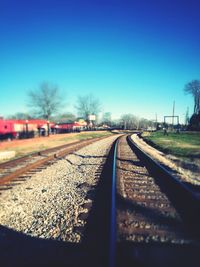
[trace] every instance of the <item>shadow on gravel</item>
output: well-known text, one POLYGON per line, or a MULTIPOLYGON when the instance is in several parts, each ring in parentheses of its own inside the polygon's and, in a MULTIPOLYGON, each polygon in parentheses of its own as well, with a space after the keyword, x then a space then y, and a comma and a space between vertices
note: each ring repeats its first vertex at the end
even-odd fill
POLYGON ((130 211, 138 213, 140 213, 142 217, 146 218, 152 223, 161 224, 168 226, 179 227, 181 226, 180 221, 173 217, 170 217, 163 213, 159 209, 155 208, 146 207, 139 204, 135 201, 129 200, 124 198, 118 194, 117 195, 117 201, 119 209, 123 210, 124 211, 130 211))
MULTIPOLYGON (((97 192, 94 194, 93 190, 89 190, 87 198, 90 198, 92 193, 95 196, 94 203, 89 213, 86 228, 83 233, 83 239, 82 243, 75 243, 58 241, 51 239, 43 239, 26 235, 0 225, 0 266, 5 267, 65 267, 104 267, 108 266, 109 236, 110 207, 108 203, 110 203, 110 190, 112 174, 112 169, 110 165, 110 161, 106 161, 97 186, 97 192)), ((77 187, 87 187, 87 183, 83 183, 77 187)), ((100 169, 96 171, 100 174, 100 169)), ((89 165, 97 165, 95 164, 86 164, 89 165)), ((89 157, 94 158, 95 156, 89 157)))
POLYGON ((135 166, 142 167, 146 166, 141 162, 142 161, 136 160, 138 161, 132 160, 123 159, 118 157, 117 156, 117 160, 121 162, 124 162, 129 163, 135 166))
POLYGON ((32 237, 15 231, 6 227, 0 226, 0 263, 2 267, 26 267, 39 266, 43 267, 56 266, 60 267, 65 266, 81 266, 81 261, 86 261, 84 251, 81 245, 76 244, 72 243, 67 243, 58 241, 43 239, 32 237), (78 251, 78 257, 76 256, 78 251))
POLYGON ((110 247, 109 249, 110 235, 110 227, 111 205, 111 197, 112 175, 112 167, 113 162, 112 160, 114 148, 114 145, 113 145, 108 155, 108 157, 102 171, 100 178, 93 205, 87 223, 83 242, 86 247, 90 252, 90 261, 91 267, 106 267, 110 266, 109 263, 109 259, 110 253, 109 255, 110 247))
POLYGON ((99 156, 91 155, 93 156, 89 155, 82 155, 77 153, 73 153, 71 154, 82 158, 106 158, 106 156, 99 156))
POLYGON ((188 266, 195 267, 199 267, 199 247, 192 247, 187 245, 183 245, 151 244, 144 244, 128 242, 121 242, 118 246, 117 264, 116 267, 190 267, 188 266))
POLYGON ((132 150, 137 156, 145 165, 149 173, 154 179, 154 180, 159 187, 162 192, 166 195, 173 205, 181 217, 185 225, 189 231, 200 237, 200 230, 199 226, 200 222, 200 203, 199 192, 195 196, 194 192, 189 191, 187 187, 186 189, 179 180, 171 175, 170 172, 166 172, 163 168, 160 168, 159 164, 152 159, 148 157, 145 153, 142 153, 127 137, 127 140, 132 150))
MULTIPOLYGON (((187 266, 198 267, 199 265, 199 250, 200 252, 199 238, 192 233, 191 232, 189 236, 185 235, 185 239, 186 238, 194 240, 196 239, 197 243, 191 244, 181 244, 149 242, 149 243, 129 241, 120 241, 117 246, 116 267, 174 267, 189 267, 187 266)), ((117 194, 116 198, 118 209, 126 213, 126 211, 133 214, 130 218, 130 225, 134 218, 134 213, 140 214, 144 221, 147 219, 148 222, 154 224, 162 224, 164 228, 167 227, 169 232, 170 228, 173 236, 173 231, 177 231, 177 229, 181 232, 186 230, 180 222, 180 221, 173 217, 169 217, 164 214, 161 210, 155 208, 147 207, 141 205, 135 201, 124 199, 121 195, 117 194)))
MULTIPOLYGON (((85 159, 92 159, 99 158, 104 159, 107 157, 105 156, 91 156, 89 155, 85 156, 75 153, 70 154, 73 155, 78 156, 85 159)), ((79 167, 87 165, 88 166, 94 166, 92 165, 96 166, 97 164, 88 163, 86 164, 76 164, 72 162, 72 161, 67 158, 63 159, 68 162, 70 165, 74 165, 79 167)))
MULTIPOLYGON (((145 173, 144 174, 140 172, 135 171, 131 171, 124 168, 122 168, 118 166, 117 169, 120 170, 125 171, 123 172, 131 173, 139 175, 138 179, 139 178, 142 176, 149 177, 150 177, 150 175, 145 173)), ((131 180, 131 177, 130 178, 131 180)))

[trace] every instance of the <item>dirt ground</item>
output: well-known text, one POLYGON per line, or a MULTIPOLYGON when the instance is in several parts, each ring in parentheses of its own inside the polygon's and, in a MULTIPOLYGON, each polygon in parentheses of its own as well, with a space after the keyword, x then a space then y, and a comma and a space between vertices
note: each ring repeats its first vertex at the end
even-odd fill
POLYGON ((38 137, 27 139, 20 140, 4 141, 0 141, 0 152, 7 151, 14 151, 16 152, 16 156, 22 156, 29 153, 61 145, 74 142, 83 139, 89 138, 96 137, 96 135, 105 135, 110 133, 104 131, 100 131, 96 132, 89 131, 89 132, 74 133, 60 134, 52 135, 44 137, 38 137))
MULTIPOLYGON (((0 144, 0 151, 11 150, 9 149, 14 149, 17 147, 25 148, 29 146, 37 145, 37 146, 41 144, 47 146, 51 146, 52 143, 52 146, 54 141, 55 143, 59 142, 60 145, 60 140, 66 137, 68 137, 70 142, 70 139, 72 143, 72 141, 70 137, 74 137, 78 134, 76 133, 69 133, 67 134, 63 134, 51 135, 48 137, 38 137, 27 139, 18 140, 6 141, 1 141, 0 144)), ((66 143, 67 141, 63 142, 66 143)))

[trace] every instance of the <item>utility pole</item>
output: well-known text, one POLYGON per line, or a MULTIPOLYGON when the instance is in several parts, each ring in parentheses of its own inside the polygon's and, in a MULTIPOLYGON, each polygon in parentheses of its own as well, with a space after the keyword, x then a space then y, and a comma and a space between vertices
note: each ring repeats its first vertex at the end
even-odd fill
POLYGON ((124 126, 124 130, 126 130, 126 121, 125 119, 124 126))
POLYGON ((175 101, 173 102, 173 106, 172 119, 172 127, 174 124, 174 119, 175 105, 175 101))
POLYGON ((156 122, 155 127, 157 131, 158 129, 157 116, 157 112, 155 115, 155 124, 156 122))

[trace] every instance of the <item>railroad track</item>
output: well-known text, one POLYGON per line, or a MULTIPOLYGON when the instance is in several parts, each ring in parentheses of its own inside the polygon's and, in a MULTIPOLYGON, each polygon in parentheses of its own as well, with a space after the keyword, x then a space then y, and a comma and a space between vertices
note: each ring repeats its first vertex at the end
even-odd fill
POLYGON ((116 197, 116 221, 117 227, 116 242, 118 242, 117 253, 117 266, 176 266, 188 266, 189 262, 198 257, 197 251, 200 247, 200 232, 199 228, 200 218, 200 203, 199 194, 183 184, 174 177, 165 169, 152 159, 133 142, 130 136, 124 136, 119 139, 117 150, 116 175, 117 186, 116 197), (162 258, 157 254, 161 252, 162 258))
POLYGON ((53 163, 60 158, 62 158, 68 154, 77 151, 83 147, 106 137, 90 139, 82 141, 78 141, 68 144, 48 149, 38 152, 19 158, 6 162, 0 164, 0 189, 3 190, 9 188, 12 181, 17 181, 22 180, 26 177, 28 177, 28 173, 33 171, 34 172, 38 171, 48 165, 53 163))
MULTIPOLYGON (((95 189, 95 196, 87 213, 81 215, 86 222, 80 230, 83 237, 82 243, 77 246, 71 246, 63 244, 58 252, 62 260, 61 266, 71 266, 120 267, 125 266, 148 267, 199 266, 193 262, 199 258, 200 240, 200 233, 199 229, 200 217, 199 213, 200 205, 198 191, 193 191, 181 183, 147 155, 135 144, 131 140, 130 136, 125 135, 118 138, 113 144, 108 155, 106 162, 102 170, 98 185, 95 189)), ((75 145, 67 148, 67 152, 77 150, 81 147, 75 145)), ((86 146, 86 141, 79 146, 86 146)), ((51 157, 55 157, 54 151, 51 157)), ((62 156, 57 153, 57 157, 62 156)), ((89 142, 97 141, 94 139, 89 142)), ((47 246, 46 251, 50 250, 47 246)))
MULTIPOLYGON (((112 147, 102 173, 101 179, 94 203, 87 224, 87 229, 85 232, 85 243, 87 248, 91 251, 90 260, 96 266, 120 267, 124 266, 149 267, 188 266, 194 259, 198 260, 200 247, 199 214, 200 203, 196 191, 191 192, 190 188, 181 183, 141 150, 137 145, 133 143, 130 136, 124 135, 115 142, 112 147)), ((191 266, 199 266, 195 264, 191 266)))

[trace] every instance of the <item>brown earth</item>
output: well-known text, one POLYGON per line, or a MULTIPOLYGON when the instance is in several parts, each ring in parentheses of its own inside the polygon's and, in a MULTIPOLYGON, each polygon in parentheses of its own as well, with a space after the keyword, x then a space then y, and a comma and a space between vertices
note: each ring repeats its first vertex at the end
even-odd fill
POLYGON ((84 139, 88 138, 97 137, 94 135, 105 135, 110 133, 103 131, 90 131, 88 132, 75 133, 59 134, 42 137, 38 137, 27 139, 19 140, 5 141, 1 141, 0 144, 0 152, 7 151, 15 151, 16 153, 16 157, 25 155, 33 152, 42 150, 74 142, 84 138, 84 139))
MULTIPOLYGON (((74 137, 78 135, 77 133, 70 133, 66 134, 63 134, 51 135, 48 137, 37 137, 28 139, 16 140, 8 141, 4 141, 0 142, 0 151, 4 151, 9 149, 14 149, 17 147, 23 147, 25 148, 29 146, 37 145, 37 146, 41 144, 50 147, 52 143, 53 142, 61 144, 60 141, 62 139, 66 137, 68 137, 70 142, 72 136, 74 137)), ((66 143, 67 141, 63 142, 66 143)))

